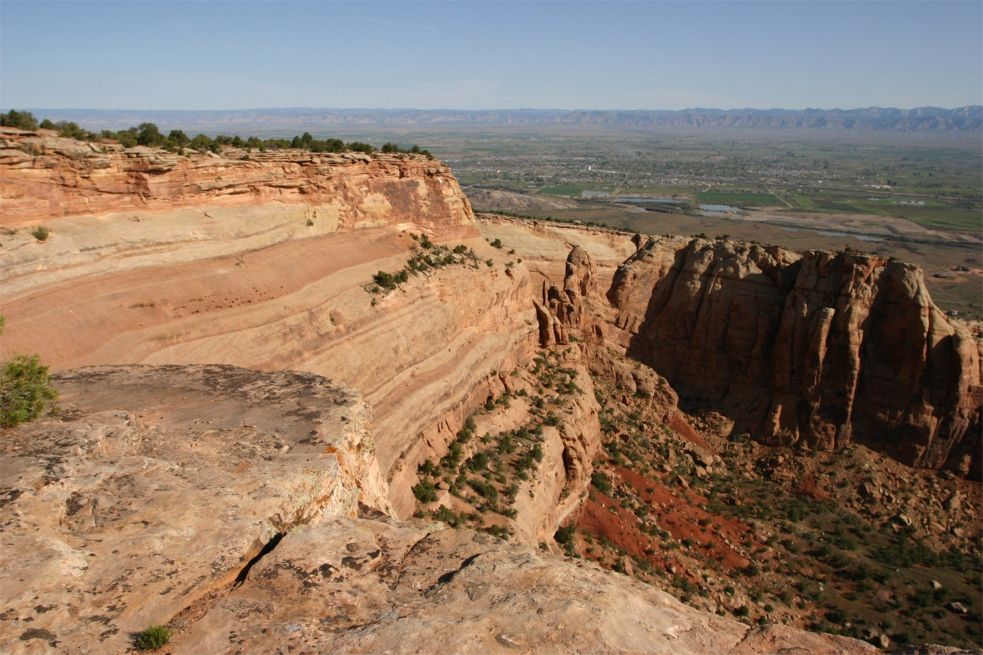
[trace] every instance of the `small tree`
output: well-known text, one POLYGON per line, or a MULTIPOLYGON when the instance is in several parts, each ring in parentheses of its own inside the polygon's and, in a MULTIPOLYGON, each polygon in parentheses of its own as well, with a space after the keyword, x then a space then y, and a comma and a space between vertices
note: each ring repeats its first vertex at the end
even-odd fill
POLYGON ((146 122, 140 124, 137 129, 137 144, 145 146, 158 146, 162 144, 164 139, 157 126, 154 123, 146 122))
POLYGON ((11 427, 36 418, 53 405, 58 393, 50 384, 48 367, 41 364, 37 356, 16 355, 10 360, 4 363, 0 372, 0 427, 11 427))
POLYGON ((427 503, 431 503, 437 499, 436 488, 433 483, 427 480, 422 480, 412 487, 413 494, 420 502, 427 503))
POLYGON ((189 142, 189 147, 197 151, 202 152, 208 150, 212 143, 211 138, 206 135, 199 133, 189 142))
POLYGON ((190 142, 189 138, 184 131, 176 129, 169 132, 168 139, 175 143, 178 147, 182 147, 187 146, 190 142))
POLYGON ((11 110, 6 113, 0 115, 0 126, 11 127, 26 130, 34 130, 38 129, 38 123, 34 116, 29 112, 23 112, 15 110, 11 110))

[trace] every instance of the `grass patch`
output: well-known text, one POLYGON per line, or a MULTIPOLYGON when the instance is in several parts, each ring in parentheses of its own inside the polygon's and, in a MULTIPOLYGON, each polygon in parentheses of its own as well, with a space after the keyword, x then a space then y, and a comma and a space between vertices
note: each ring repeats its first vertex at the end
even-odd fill
POLYGON ((538 190, 538 193, 557 196, 579 196, 585 187, 580 185, 556 185, 544 187, 538 190))
POLYGON ((153 625, 137 633, 133 637, 133 646, 139 650, 156 650, 168 644, 172 635, 172 631, 168 626, 162 625, 153 625))

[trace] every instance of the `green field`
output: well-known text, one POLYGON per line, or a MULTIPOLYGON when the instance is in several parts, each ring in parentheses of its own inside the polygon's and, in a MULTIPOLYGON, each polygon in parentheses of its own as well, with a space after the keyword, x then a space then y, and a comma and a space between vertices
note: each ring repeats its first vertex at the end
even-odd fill
POLYGON ((752 206, 757 207, 774 206, 782 204, 777 197, 770 193, 735 191, 716 191, 712 192, 700 192, 697 196, 698 201, 704 203, 725 204, 744 207, 752 206))
POLYGON ((541 188, 537 192, 548 195, 561 196, 579 197, 582 191, 586 188, 581 185, 556 185, 541 188))
POLYGON ((688 196, 699 202, 748 207, 767 207, 793 211, 875 215, 904 218, 933 229, 979 233, 983 224, 983 186, 980 175, 983 157, 977 145, 953 137, 895 134, 834 134, 818 136, 796 131, 765 134, 736 131, 708 134, 676 132, 553 129, 424 131, 399 138, 404 141, 423 144, 452 167, 462 184, 579 199, 583 191, 607 191, 615 195, 688 196))
POLYGON ((902 196, 893 196, 887 195, 883 198, 857 197, 850 195, 820 192, 788 194, 787 199, 791 202, 796 210, 825 213, 845 213, 868 214, 906 219, 929 228, 942 230, 978 232, 983 228, 983 214, 978 206, 966 206, 966 201, 948 201, 930 198, 920 200, 925 204, 912 204, 902 196))
POLYGON ((978 233, 983 229, 983 216, 980 209, 965 209, 943 206, 935 206, 913 207, 897 207, 891 214, 931 228, 944 230, 971 231, 978 233))

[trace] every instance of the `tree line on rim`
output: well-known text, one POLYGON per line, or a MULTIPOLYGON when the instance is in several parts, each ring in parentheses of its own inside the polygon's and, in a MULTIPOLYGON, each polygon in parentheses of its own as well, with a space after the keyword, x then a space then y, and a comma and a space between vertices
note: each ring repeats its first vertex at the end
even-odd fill
MULTIPOLYGON (((201 152, 211 151, 218 154, 223 146, 264 151, 268 150, 297 149, 313 152, 337 153, 354 151, 372 154, 377 150, 370 144, 357 141, 345 142, 336 138, 317 139, 307 132, 291 139, 281 138, 260 139, 254 136, 244 139, 237 135, 218 135, 213 138, 201 133, 190 139, 183 130, 172 130, 165 136, 154 123, 145 122, 135 127, 117 131, 103 130, 97 133, 81 128, 78 124, 68 121, 54 122, 46 118, 39 122, 30 112, 11 110, 0 114, 0 126, 11 127, 27 130, 48 129, 57 131, 60 136, 85 141, 112 140, 127 148, 138 146, 160 147, 174 153, 183 154, 185 149, 201 152)), ((402 153, 419 154, 433 160, 432 153, 415 145, 405 149, 396 143, 386 142, 379 150, 384 153, 402 153)))

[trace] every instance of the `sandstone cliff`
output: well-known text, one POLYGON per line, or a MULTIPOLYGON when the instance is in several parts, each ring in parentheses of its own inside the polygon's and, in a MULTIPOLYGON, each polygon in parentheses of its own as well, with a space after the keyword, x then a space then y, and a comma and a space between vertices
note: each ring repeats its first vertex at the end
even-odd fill
POLYGON ((59 376, 64 414, 6 431, 0 449, 5 465, 0 472, 0 517, 7 556, 0 567, 0 649, 7 653, 117 653, 127 651, 132 634, 152 623, 167 623, 175 630, 169 653, 375 652, 524 653, 651 653, 755 655, 795 647, 817 654, 863 654, 877 652, 862 642, 775 626, 756 628, 687 607, 664 592, 587 563, 568 561, 482 534, 421 521, 398 524, 364 505, 385 509, 362 403, 356 394, 316 376, 289 372, 263 374, 230 367, 167 367, 99 367, 59 376), (364 516, 355 516, 360 497, 364 516))
POLYGON ((13 622, 0 636, 11 651, 43 652, 56 641, 80 651, 97 639, 111 652, 125 642, 125 632, 166 620, 179 628, 176 652, 222 652, 306 649, 360 652, 421 650, 439 642, 455 652, 774 652, 791 645, 829 653, 870 652, 864 644, 774 627, 757 630, 693 610, 624 578, 559 560, 528 546, 549 538, 583 504, 601 439, 593 377, 639 405, 646 418, 684 435, 701 464, 717 463, 676 403, 712 403, 760 439, 830 449, 863 440, 914 464, 979 471, 980 359, 977 341, 933 307, 915 270, 905 265, 847 254, 798 253, 741 244, 663 238, 637 250, 626 235, 497 220, 477 226, 456 181, 441 164, 403 157, 319 156, 306 153, 178 158, 156 151, 115 149, 7 131, 0 166, 4 233, 0 240, 0 300, 8 322, 1 353, 37 352, 58 371, 101 364, 210 364, 222 367, 105 368, 65 374, 60 383, 70 406, 64 417, 6 433, 2 520, 15 550, 32 555, 0 570, 13 622), (533 395, 542 395, 542 455, 512 508, 517 545, 410 519, 419 464, 444 456, 469 416, 525 384, 531 392, 500 417, 488 412, 476 435, 513 428, 532 417, 533 395), (374 272, 401 270, 422 240, 420 236, 474 253, 468 264, 429 269, 387 293, 368 293, 374 272), (80 578, 54 610, 58 575, 80 578), (37 241, 22 226, 45 222, 53 234, 37 241), (621 357, 624 351, 654 367, 642 372, 621 357), (84 623, 64 632, 59 626, 81 615, 84 623), (356 519, 357 502, 377 513, 356 519), (34 587, 29 581, 32 567, 45 572, 34 587), (145 586, 161 598, 140 598, 145 586))
POLYGON ((662 373, 685 399, 720 410, 736 419, 735 430, 772 444, 789 445, 799 442, 816 449, 833 450, 857 441, 885 451, 911 466, 950 469, 980 477, 981 358, 979 342, 961 324, 949 320, 932 304, 918 268, 901 262, 852 253, 792 252, 777 248, 731 242, 661 238, 651 240, 620 267, 608 296, 617 313, 616 322, 629 353, 662 373))
POLYGON ((269 370, 295 369, 326 375, 359 389, 374 409, 374 426, 383 474, 395 483, 394 506, 404 516, 410 511, 409 485, 424 444, 454 433, 468 414, 487 397, 487 380, 526 361, 534 344, 535 321, 528 308, 528 274, 521 268, 506 272, 499 252, 480 238, 470 209, 453 176, 442 164, 408 156, 316 155, 295 151, 249 155, 255 159, 204 156, 180 157, 154 150, 117 148, 6 130, 0 166, 0 210, 7 233, 0 237, 0 298, 7 321, 2 353, 35 352, 57 370, 93 365, 137 363, 172 364, 219 363, 269 370), (440 242, 472 248, 480 258, 480 267, 451 266, 414 277, 395 292, 375 297, 364 289, 378 270, 396 271, 405 265, 421 231, 440 242), (43 243, 17 224, 55 214, 65 217, 44 221, 52 233, 43 243), (33 196, 47 204, 29 204, 33 196))
POLYGON ((418 155, 357 153, 321 154, 295 150, 260 152, 226 151, 227 156, 191 152, 186 157, 153 148, 139 147, 124 149, 113 143, 87 143, 59 137, 49 131, 28 132, 0 127, 0 167, 3 177, 0 210, 4 226, 31 224, 62 217, 136 209, 157 210, 207 205, 244 206, 275 202, 305 205, 311 218, 320 218, 340 230, 383 224, 411 223, 420 228, 473 223, 470 206, 447 167, 418 155))

